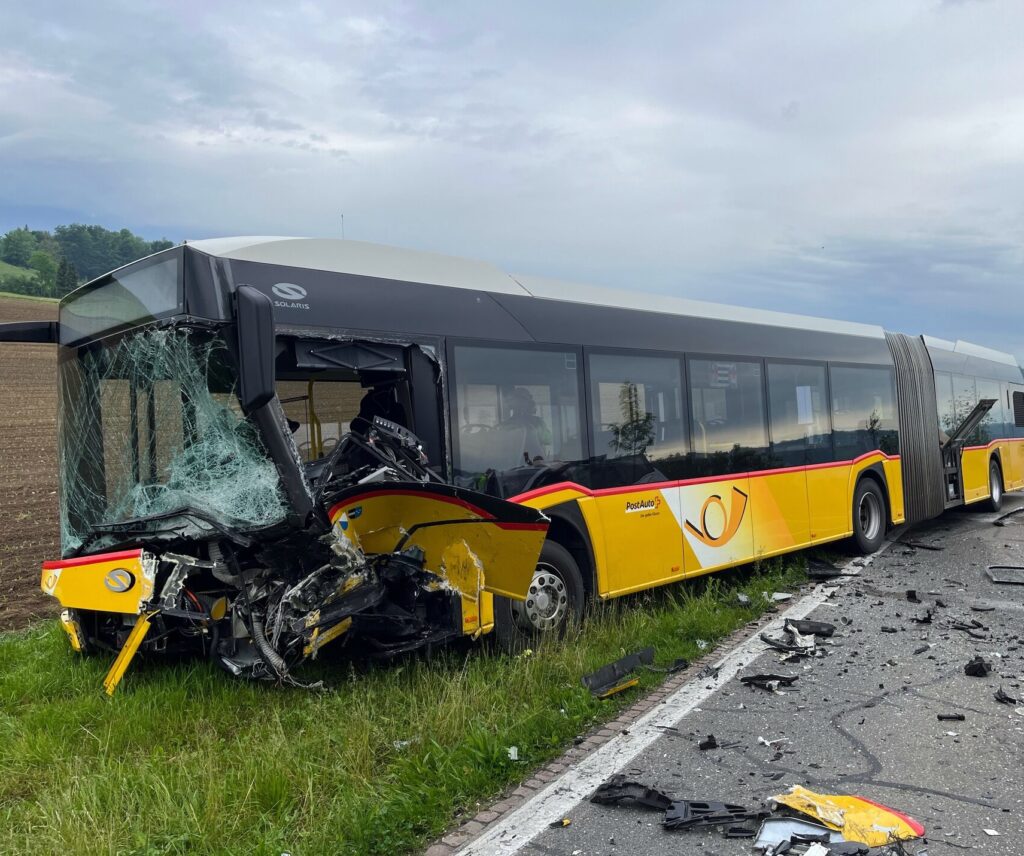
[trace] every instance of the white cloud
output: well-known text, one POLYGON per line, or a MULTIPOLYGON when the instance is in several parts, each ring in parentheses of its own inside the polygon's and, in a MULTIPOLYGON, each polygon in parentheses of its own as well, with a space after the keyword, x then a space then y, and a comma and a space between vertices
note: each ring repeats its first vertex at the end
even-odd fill
POLYGON ((179 237, 234 233, 336 234, 344 211, 348 236, 485 258, 510 269, 884 323, 1023 351, 1017 329, 1024 224, 1024 54, 1018 50, 1024 7, 1013 3, 737 3, 423 5, 395 2, 269 4, 87 5, 46 0, 5 12, 5 44, 0 61, 0 226, 19 224, 34 210, 54 210, 179 237))

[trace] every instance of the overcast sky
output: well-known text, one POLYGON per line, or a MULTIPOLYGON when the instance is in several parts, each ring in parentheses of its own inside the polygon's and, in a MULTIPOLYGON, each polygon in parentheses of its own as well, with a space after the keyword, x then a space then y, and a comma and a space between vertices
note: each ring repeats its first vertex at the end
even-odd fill
POLYGON ((340 236, 343 212, 346 237, 486 259, 507 270, 883 324, 889 328, 971 340, 1024 355, 1024 4, 1017 2, 671 2, 359 3, 150 2, 94 3, 34 1, 0 10, 0 229, 84 221, 176 240, 231 234, 340 236))

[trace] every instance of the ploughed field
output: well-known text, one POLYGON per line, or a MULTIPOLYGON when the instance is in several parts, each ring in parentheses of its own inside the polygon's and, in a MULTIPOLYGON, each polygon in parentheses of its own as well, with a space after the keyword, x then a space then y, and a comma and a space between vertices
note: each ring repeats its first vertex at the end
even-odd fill
MULTIPOLYGON (((56 432, 56 345, 0 344, 0 632, 24 626, 41 616, 54 614, 54 602, 39 591, 40 564, 45 559, 59 557, 56 432)), ((0 323, 7 322, 56 318, 57 302, 0 294, 0 323)))

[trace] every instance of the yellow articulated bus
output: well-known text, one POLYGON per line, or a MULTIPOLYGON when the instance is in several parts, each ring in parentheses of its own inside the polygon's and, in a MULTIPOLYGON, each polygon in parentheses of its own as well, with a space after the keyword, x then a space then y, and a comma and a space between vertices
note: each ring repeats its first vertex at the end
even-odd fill
POLYGON ((562 629, 590 598, 611 598, 818 544, 849 538, 865 554, 877 549, 891 526, 933 518, 949 507, 982 502, 998 510, 1004 491, 1024 488, 1024 374, 1014 358, 986 347, 888 332, 882 328, 505 274, 488 264, 349 241, 238 237, 188 243, 114 271, 65 297, 56 323, 5 325, 0 340, 59 343, 62 556, 43 565, 42 588, 60 601, 62 622, 76 651, 116 653, 106 686, 112 692, 136 652, 200 651, 234 675, 282 681, 328 643, 386 656, 467 635, 493 634, 510 647, 562 629))

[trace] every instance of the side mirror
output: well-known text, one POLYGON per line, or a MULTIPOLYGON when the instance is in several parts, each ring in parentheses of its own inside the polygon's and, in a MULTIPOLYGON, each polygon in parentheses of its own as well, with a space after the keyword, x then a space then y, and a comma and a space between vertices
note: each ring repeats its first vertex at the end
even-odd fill
POLYGON ((270 298, 252 286, 240 285, 235 292, 240 384, 240 401, 243 410, 247 415, 268 403, 275 395, 274 378, 275 341, 274 334, 273 307, 270 298))

